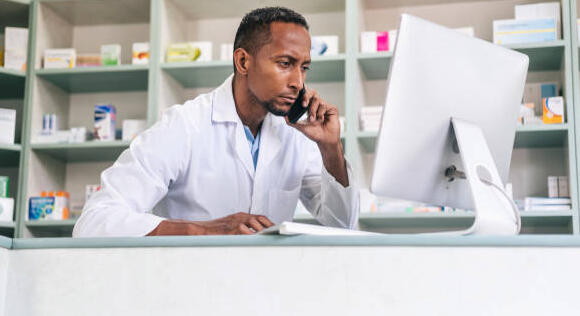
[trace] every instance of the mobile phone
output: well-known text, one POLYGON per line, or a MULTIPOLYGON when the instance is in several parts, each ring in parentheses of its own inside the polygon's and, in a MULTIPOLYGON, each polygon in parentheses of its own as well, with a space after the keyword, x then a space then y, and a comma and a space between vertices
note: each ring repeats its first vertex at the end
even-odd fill
POLYGON ((309 107, 303 107, 302 104, 304 95, 306 91, 304 87, 300 91, 298 96, 296 100, 290 109, 287 115, 288 119, 289 119, 290 123, 295 124, 306 111, 308 111, 309 107))

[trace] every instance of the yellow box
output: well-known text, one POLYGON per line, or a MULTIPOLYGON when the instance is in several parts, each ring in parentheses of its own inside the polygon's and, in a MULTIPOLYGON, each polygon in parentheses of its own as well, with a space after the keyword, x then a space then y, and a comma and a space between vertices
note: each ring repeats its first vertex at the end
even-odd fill
POLYGON ((559 124, 564 123, 564 100, 562 96, 558 97, 542 98, 543 109, 543 113, 542 120, 544 124, 559 124))

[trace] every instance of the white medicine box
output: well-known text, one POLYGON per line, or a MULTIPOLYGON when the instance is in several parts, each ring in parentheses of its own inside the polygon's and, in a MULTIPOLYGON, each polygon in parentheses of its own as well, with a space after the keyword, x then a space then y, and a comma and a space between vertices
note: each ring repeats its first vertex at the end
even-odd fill
POLYGON ((16 110, 0 108, 0 144, 14 144, 15 131, 16 119, 16 110))

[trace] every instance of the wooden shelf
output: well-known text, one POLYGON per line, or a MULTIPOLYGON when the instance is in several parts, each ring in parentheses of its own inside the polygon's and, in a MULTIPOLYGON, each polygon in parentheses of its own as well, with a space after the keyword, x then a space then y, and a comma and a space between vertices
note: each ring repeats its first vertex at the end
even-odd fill
POLYGON ((89 141, 91 142, 66 144, 32 144, 31 147, 35 152, 49 155, 59 160, 66 162, 86 162, 109 161, 115 161, 123 151, 129 147, 130 142, 120 141, 89 141))
POLYGON ((127 91, 145 91, 148 87, 148 65, 121 65, 119 66, 83 67, 59 69, 40 69, 36 70, 36 75, 52 83, 67 92, 72 93, 108 92, 127 91))

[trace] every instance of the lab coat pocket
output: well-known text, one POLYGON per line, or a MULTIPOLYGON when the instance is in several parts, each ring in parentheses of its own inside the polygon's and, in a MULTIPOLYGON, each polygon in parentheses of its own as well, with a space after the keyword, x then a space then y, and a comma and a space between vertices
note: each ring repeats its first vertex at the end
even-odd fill
POLYGON ((300 190, 300 185, 298 187, 292 190, 271 190, 269 193, 269 199, 267 215, 270 220, 277 224, 279 224, 284 221, 292 221, 296 208, 299 196, 300 190))

